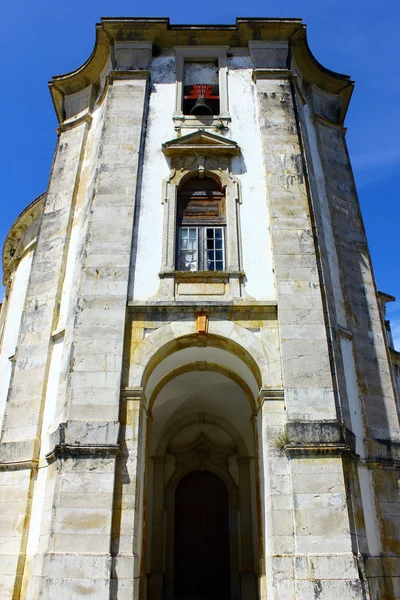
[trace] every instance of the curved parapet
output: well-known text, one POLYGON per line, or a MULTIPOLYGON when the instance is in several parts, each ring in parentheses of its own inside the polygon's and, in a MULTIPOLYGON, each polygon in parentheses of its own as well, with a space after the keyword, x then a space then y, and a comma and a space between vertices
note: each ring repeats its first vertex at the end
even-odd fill
POLYGON ((105 18, 96 25, 96 37, 93 52, 84 64, 70 73, 53 77, 49 84, 59 123, 67 122, 91 110, 104 96, 105 88, 115 72, 123 72, 147 69, 152 56, 156 55, 161 49, 173 49, 177 47, 225 45, 233 51, 239 48, 249 47, 256 69, 276 67, 288 69, 321 92, 335 97, 340 107, 335 109, 334 121, 343 122, 354 85, 349 76, 336 73, 324 67, 315 59, 308 45, 305 26, 300 19, 237 18, 235 25, 171 25, 168 18, 105 18), (269 57, 273 56, 273 61, 263 62, 266 48, 269 57))
POLYGON ((326 68, 318 62, 312 53, 309 46, 306 34, 306 29, 303 25, 295 33, 290 40, 291 44, 295 69, 304 83, 312 84, 313 88, 313 107, 315 111, 328 119, 339 123, 343 123, 354 87, 354 83, 348 75, 337 73, 326 68))
POLYGON ((2 264, 4 276, 3 281, 4 285, 6 285, 10 275, 15 269, 20 259, 25 253, 27 249, 31 247, 35 240, 39 229, 40 219, 42 213, 45 195, 45 193, 35 199, 17 218, 12 225, 6 237, 3 249, 2 260, 2 264))

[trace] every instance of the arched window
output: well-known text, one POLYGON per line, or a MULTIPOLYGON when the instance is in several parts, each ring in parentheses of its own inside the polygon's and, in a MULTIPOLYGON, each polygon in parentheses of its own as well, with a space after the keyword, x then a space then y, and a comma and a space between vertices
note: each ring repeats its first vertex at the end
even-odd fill
POLYGON ((209 177, 204 178, 194 177, 185 182, 178 191, 177 238, 177 269, 181 271, 225 271, 225 196, 219 182, 209 177))

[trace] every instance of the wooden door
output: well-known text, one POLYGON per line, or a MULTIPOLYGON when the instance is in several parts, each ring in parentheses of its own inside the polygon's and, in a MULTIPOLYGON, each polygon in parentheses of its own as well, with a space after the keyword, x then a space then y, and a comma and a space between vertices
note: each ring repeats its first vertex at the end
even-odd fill
POLYGON ((230 599, 230 555, 229 532, 229 502, 227 489, 224 483, 216 474, 206 471, 194 471, 185 476, 178 485, 175 498, 174 577, 174 596, 178 599, 230 599))

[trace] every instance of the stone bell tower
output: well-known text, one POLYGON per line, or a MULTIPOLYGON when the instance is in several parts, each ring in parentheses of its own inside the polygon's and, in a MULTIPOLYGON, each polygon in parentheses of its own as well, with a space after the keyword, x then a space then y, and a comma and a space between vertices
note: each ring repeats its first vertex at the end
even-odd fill
POLYGON ((3 254, 5 296, 0 315, 0 597, 5 600, 39 599, 148 600, 208 599, 233 600, 400 599, 400 446, 398 378, 400 360, 384 321, 384 305, 395 298, 377 292, 345 139, 344 120, 354 85, 349 77, 326 70, 312 55, 300 19, 238 19, 235 25, 171 25, 168 19, 105 18, 96 27, 96 43, 90 58, 78 69, 49 83, 60 128, 48 189, 17 218, 6 239, 3 254))

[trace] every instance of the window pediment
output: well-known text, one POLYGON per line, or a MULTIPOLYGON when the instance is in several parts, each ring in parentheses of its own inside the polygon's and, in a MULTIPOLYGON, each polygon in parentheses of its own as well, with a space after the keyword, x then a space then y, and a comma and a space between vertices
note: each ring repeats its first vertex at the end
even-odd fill
POLYGON ((237 155, 239 152, 239 145, 234 141, 229 139, 206 131, 199 130, 195 132, 167 142, 163 144, 162 148, 163 152, 166 156, 175 156, 186 155, 195 153, 205 155, 237 155))

